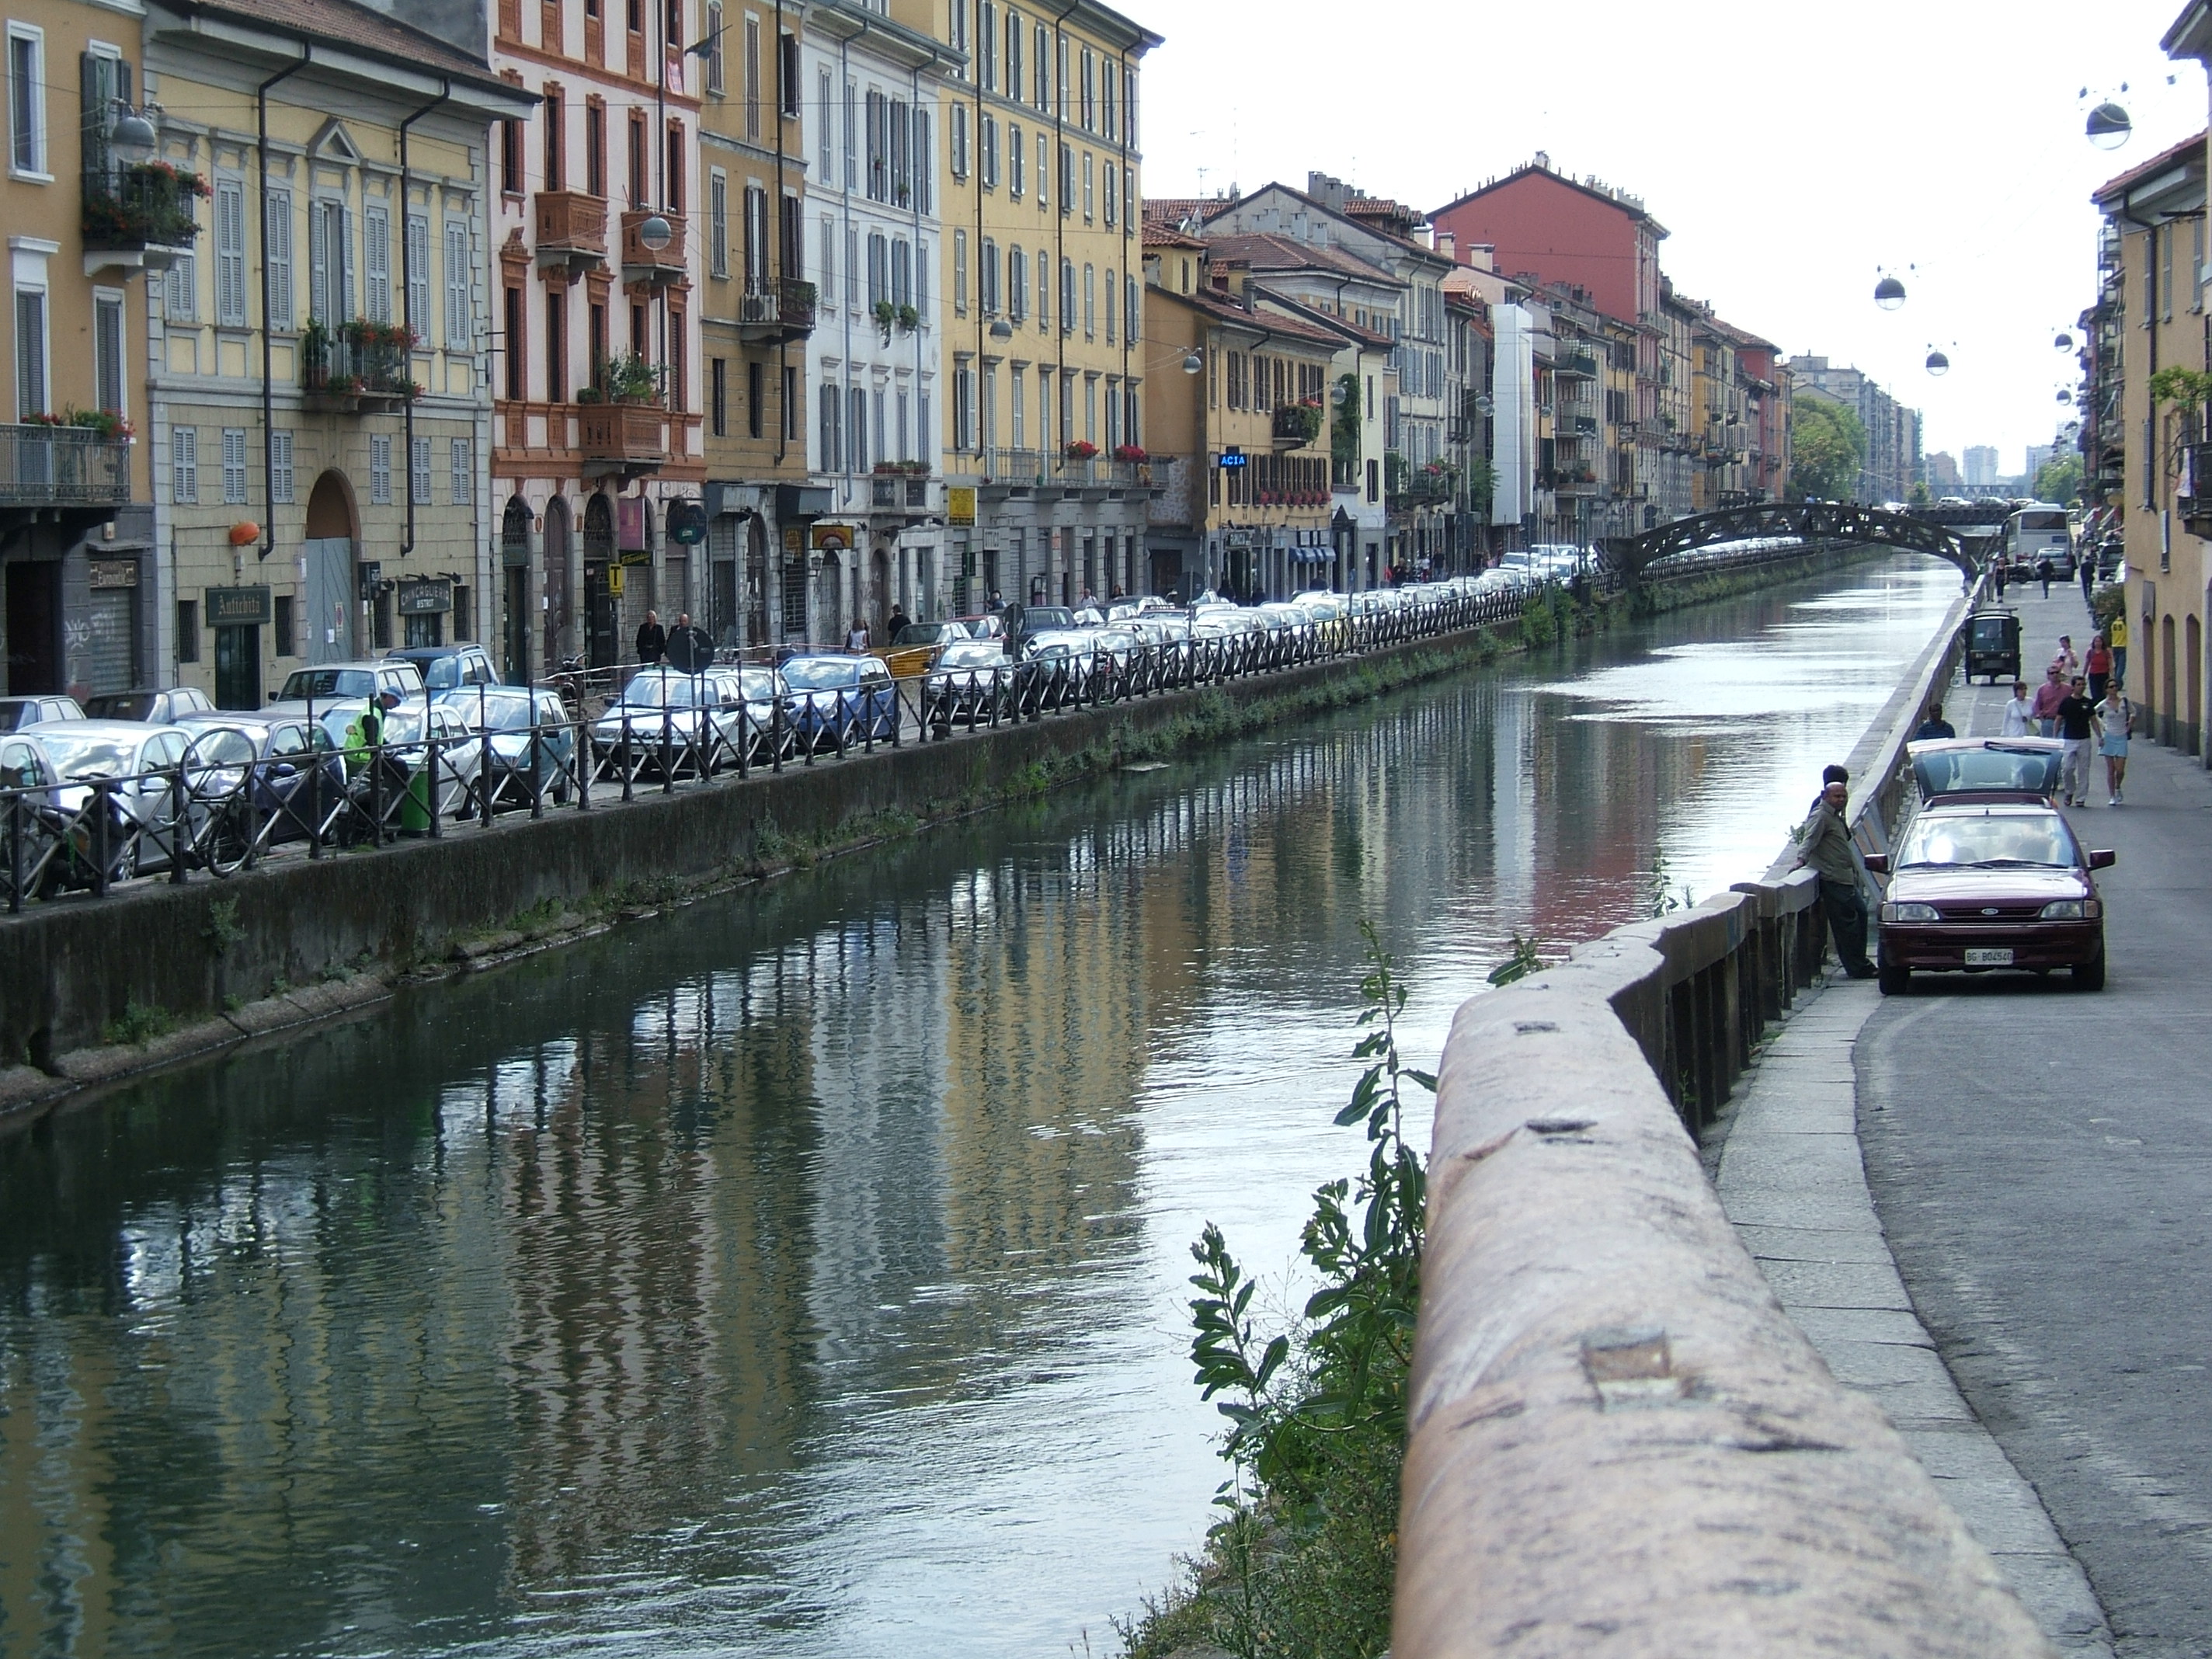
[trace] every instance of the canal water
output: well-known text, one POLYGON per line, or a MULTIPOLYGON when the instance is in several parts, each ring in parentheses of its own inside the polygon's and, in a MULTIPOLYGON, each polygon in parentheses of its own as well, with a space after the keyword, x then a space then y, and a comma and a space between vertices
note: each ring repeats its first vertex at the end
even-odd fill
POLYGON ((1157 770, 1127 773, 738 896, 694 904, 509 968, 404 995, 384 1012, 145 1082, 0 1144, 0 1650, 9 1655, 1108 1655, 1112 1631, 1200 1540, 1221 1467, 1184 1352, 1188 1243, 1216 1219, 1282 1306, 1310 1188, 1358 1165, 1358 1132, 1329 1126, 1350 1085, 1363 918, 1374 921, 1413 985, 1408 1048, 1425 1060, 1516 929, 1555 949, 1648 911, 1653 882, 1701 896, 1762 869, 1956 596, 1949 566, 1902 558, 1583 641, 1157 770))

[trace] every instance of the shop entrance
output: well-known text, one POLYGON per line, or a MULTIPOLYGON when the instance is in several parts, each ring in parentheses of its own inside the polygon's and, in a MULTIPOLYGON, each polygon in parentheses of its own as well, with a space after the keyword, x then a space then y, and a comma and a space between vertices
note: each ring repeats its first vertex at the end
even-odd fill
POLYGON ((58 693, 62 690, 59 642, 61 564, 58 560, 12 562, 5 566, 4 688, 9 694, 58 693))
POLYGON ((258 625, 220 625, 214 629, 215 699, 219 708, 248 710, 260 708, 264 700, 261 648, 258 625))

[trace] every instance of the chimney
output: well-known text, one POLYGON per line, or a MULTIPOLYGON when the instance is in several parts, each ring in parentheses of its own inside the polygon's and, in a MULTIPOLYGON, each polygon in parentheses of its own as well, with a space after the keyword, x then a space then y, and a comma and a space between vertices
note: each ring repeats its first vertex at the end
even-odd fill
POLYGON ((1432 234, 1432 250, 1455 264, 1459 263, 1455 234, 1449 230, 1434 230, 1432 234))
POLYGON ((1495 271, 1495 244, 1476 242, 1469 245, 1468 252, 1468 263, 1474 268, 1491 272, 1495 271))
POLYGON ((1552 162, 1548 153, 1540 149, 1534 154, 1533 166, 1539 169, 1548 171, 1552 170, 1552 162))
POLYGON ((1310 171, 1306 194, 1327 210, 1340 214, 1343 213, 1346 199, 1346 189, 1341 180, 1318 171, 1310 171))

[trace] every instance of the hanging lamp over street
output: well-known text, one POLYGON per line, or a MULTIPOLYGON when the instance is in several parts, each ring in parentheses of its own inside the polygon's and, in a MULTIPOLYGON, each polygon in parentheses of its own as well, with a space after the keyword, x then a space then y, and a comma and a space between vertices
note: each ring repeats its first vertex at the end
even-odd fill
POLYGON ((1926 357, 1924 366, 1929 375, 1940 377, 1948 372, 1951 365, 1948 356, 1939 349, 1931 349, 1926 357))
POLYGON ((1893 275, 1885 274, 1880 278, 1874 290, 1875 304, 1887 311, 1895 311, 1903 306, 1906 298, 1906 291, 1902 282, 1893 275))
POLYGON ((2132 131, 2131 119, 2127 111, 2116 102, 2106 100, 2097 105, 2089 112, 2086 125, 2086 136, 2094 147, 2105 150, 2117 149, 2126 143, 2132 131))

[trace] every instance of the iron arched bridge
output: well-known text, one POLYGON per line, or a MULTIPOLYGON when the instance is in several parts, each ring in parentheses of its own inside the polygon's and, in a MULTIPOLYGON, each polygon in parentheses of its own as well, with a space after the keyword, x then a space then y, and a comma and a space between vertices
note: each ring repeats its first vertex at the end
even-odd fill
POLYGON ((1631 583, 1639 580, 1644 569, 1658 559, 1722 544, 1782 537, 1857 544, 1882 544, 1927 554, 1954 563, 1970 582, 1980 573, 1981 538, 1964 536, 1951 527, 1915 517, 1846 503, 1770 503, 1729 508, 1675 520, 1636 536, 1606 538, 1599 545, 1607 559, 1631 583))

